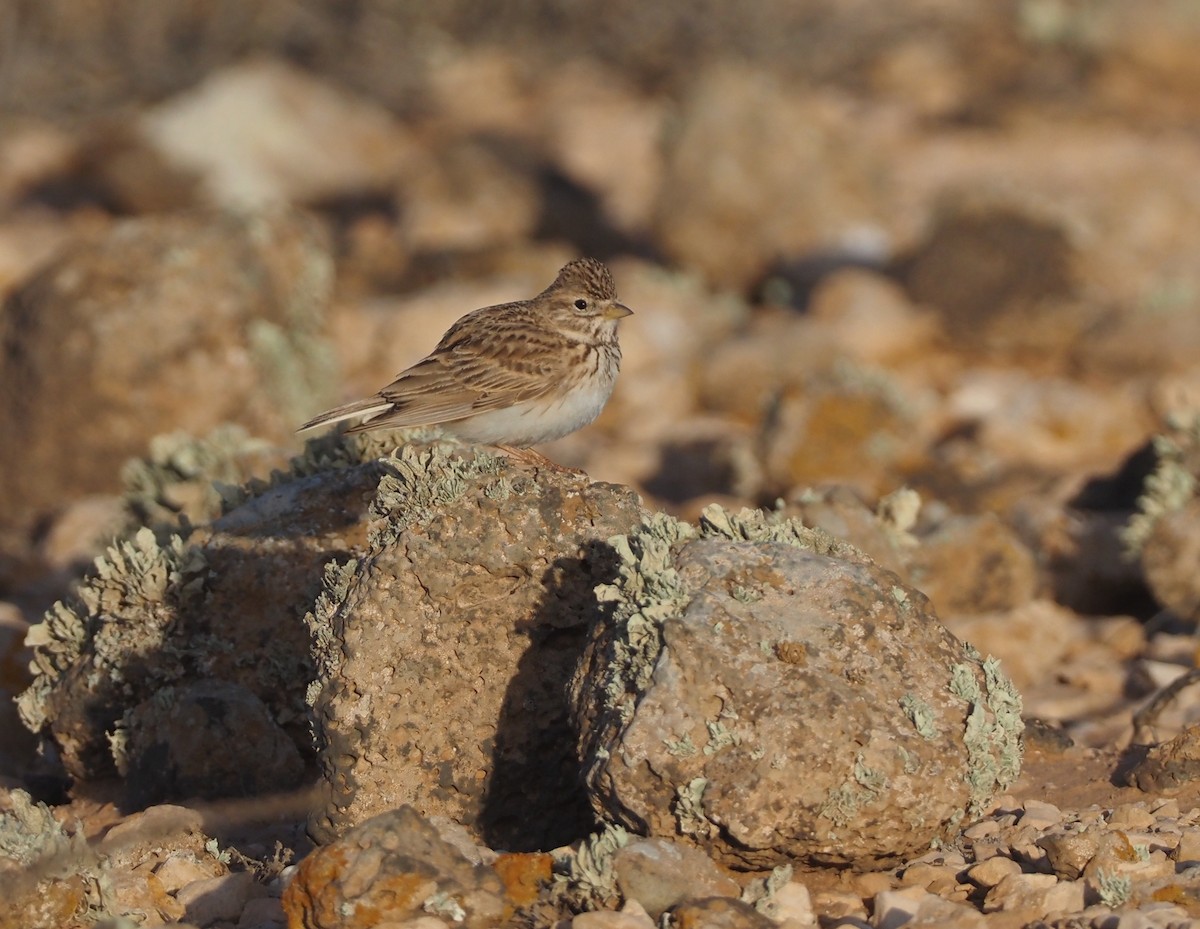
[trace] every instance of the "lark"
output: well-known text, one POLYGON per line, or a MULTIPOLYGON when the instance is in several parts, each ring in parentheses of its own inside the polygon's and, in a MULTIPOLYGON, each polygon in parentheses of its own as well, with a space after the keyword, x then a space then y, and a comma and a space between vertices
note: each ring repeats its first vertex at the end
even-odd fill
POLYGON ((633 312, 617 300, 613 278, 605 264, 586 257, 566 264, 549 287, 534 298, 475 310, 458 319, 428 356, 400 373, 394 381, 372 396, 329 410, 303 425, 298 432, 361 417, 363 421, 345 430, 350 433, 389 428, 435 426, 466 442, 496 446, 522 457, 522 450, 569 434, 595 421, 613 391, 621 360, 617 323, 633 312))

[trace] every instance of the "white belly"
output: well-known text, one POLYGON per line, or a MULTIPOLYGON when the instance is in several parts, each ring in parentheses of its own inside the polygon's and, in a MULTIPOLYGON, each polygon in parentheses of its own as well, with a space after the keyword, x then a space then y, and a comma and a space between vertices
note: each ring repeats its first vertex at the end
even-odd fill
POLYGON ((607 380, 595 379, 556 399, 524 402, 508 408, 479 414, 465 419, 442 424, 443 429, 465 441, 482 444, 524 447, 560 438, 594 421, 610 396, 615 382, 615 378, 607 380))

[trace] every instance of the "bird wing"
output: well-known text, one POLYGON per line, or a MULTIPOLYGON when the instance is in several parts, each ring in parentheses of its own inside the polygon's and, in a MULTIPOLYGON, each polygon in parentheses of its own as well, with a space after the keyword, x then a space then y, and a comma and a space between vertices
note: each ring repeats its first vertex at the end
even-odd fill
POLYGON ((357 432, 382 426, 405 427, 446 423, 548 395, 561 386, 560 372, 568 346, 564 337, 543 328, 534 328, 518 313, 497 313, 492 309, 487 326, 481 326, 475 314, 470 314, 450 329, 430 355, 397 376, 395 381, 380 391, 377 398, 392 405, 348 432, 357 432))

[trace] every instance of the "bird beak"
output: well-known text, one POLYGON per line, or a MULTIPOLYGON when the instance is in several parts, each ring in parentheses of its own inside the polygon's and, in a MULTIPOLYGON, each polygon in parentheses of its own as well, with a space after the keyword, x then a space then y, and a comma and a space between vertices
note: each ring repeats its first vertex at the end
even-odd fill
POLYGON ((619 303, 613 303, 602 314, 603 318, 611 320, 615 320, 633 315, 633 311, 627 307, 619 303))

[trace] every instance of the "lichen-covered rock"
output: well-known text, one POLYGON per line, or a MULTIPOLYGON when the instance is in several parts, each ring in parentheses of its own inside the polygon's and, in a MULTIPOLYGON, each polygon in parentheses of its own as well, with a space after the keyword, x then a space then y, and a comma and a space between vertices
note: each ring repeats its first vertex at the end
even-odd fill
POLYGON ((1200 623, 1200 496, 1190 500, 1178 509, 1162 514, 1156 521, 1142 547, 1141 562, 1146 581, 1157 602, 1184 622, 1200 623))
POLYGON ((597 611, 593 587, 614 578, 613 554, 603 540, 636 527, 645 517, 637 496, 626 488, 590 482, 583 473, 523 467, 484 451, 452 453, 453 445, 405 446, 381 464, 385 471, 373 503, 370 548, 363 557, 328 572, 326 589, 310 617, 318 675, 311 694, 328 798, 324 808, 310 819, 310 832, 321 842, 381 811, 409 802, 426 815, 445 815, 471 828, 492 846, 518 850, 555 847, 585 834, 591 820, 580 792, 564 689, 597 611))
POLYGON ((471 929, 504 925, 512 912, 500 875, 485 865, 472 863, 438 834, 410 805, 375 816, 350 830, 338 841, 314 852, 304 860, 284 894, 283 905, 292 929, 364 929, 384 925, 400 925, 423 916, 443 918, 449 923, 471 929))
POLYGON ((295 422, 319 405, 328 388, 332 366, 320 332, 333 277, 327 236, 311 218, 285 212, 250 217, 173 215, 119 222, 101 237, 79 243, 13 295, 0 312, 0 436, 0 523, 24 531, 39 517, 75 495, 116 490, 118 473, 125 459, 142 454, 151 437, 174 429, 203 434, 222 422, 235 421, 270 439, 288 437, 295 422))
POLYGON ((1154 439, 1153 445, 1157 460, 1156 468, 1147 479, 1138 503, 1138 511, 1123 530, 1123 539, 1130 553, 1138 555, 1145 580, 1157 602, 1184 621, 1200 622, 1200 572, 1196 568, 1200 552, 1200 412, 1172 415, 1165 431, 1154 439))
POLYGON ((4 889, 0 897, 0 929, 59 929, 71 921, 71 917, 86 906, 94 906, 101 903, 97 879, 101 863, 90 850, 82 834, 67 835, 46 804, 36 803, 23 791, 15 790, 0 795, 0 884, 4 889))
MULTIPOLYGON (((34 648, 32 685, 17 699, 22 719, 33 732, 44 731, 55 740, 68 773, 80 780, 113 774, 114 767, 112 737, 125 714, 155 697, 164 701, 172 689, 206 680, 227 681, 263 703, 273 719, 309 758, 313 757, 304 693, 313 675, 308 631, 302 620, 319 592, 326 563, 347 560, 366 548, 366 511, 382 473, 374 458, 380 448, 368 442, 327 439, 311 443, 308 452, 294 462, 290 472, 240 490, 227 502, 240 504, 210 524, 160 541, 148 527, 110 547, 72 597, 56 604, 26 637, 34 648)), ((133 714, 120 739, 146 746, 158 741, 153 733, 137 733, 139 722, 153 715, 133 714)), ((230 754, 228 737, 207 741, 194 731, 189 752, 230 754)))
POLYGON ((201 438, 177 431, 153 437, 144 456, 128 460, 120 471, 124 490, 122 502, 127 517, 136 527, 149 526, 161 535, 166 531, 179 532, 196 525, 202 525, 221 516, 232 500, 242 498, 241 486, 256 476, 266 475, 273 467, 287 467, 287 455, 279 448, 252 436, 241 426, 225 423, 201 438))
POLYGON ((1180 509, 1200 493, 1200 413, 1169 415, 1166 430, 1152 439, 1156 462, 1154 471, 1147 477, 1143 491, 1138 500, 1138 511, 1130 520, 1123 532, 1123 538, 1129 553, 1138 554, 1161 517, 1180 509))
POLYGON ((597 626, 570 688, 589 795, 599 815, 645 835, 683 835, 717 859, 740 867, 760 867, 793 861, 861 865, 894 859, 946 836, 1016 778, 1020 764, 1020 699, 993 660, 984 661, 939 624, 925 597, 854 549, 819 531, 747 511, 738 517, 710 507, 697 528, 657 515, 641 531, 613 542, 620 558, 619 579, 599 592, 614 613, 597 626))

